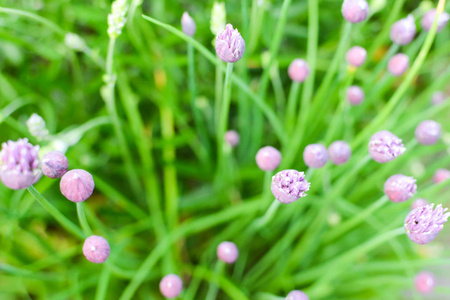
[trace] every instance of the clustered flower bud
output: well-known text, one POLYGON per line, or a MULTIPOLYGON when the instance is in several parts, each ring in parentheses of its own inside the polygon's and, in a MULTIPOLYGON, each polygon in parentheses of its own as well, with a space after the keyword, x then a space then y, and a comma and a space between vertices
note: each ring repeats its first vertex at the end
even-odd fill
POLYGON ((164 276, 160 282, 159 286, 161 294, 165 297, 168 298, 176 298, 181 292, 183 287, 183 283, 181 279, 178 275, 173 274, 169 274, 165 276, 164 276))
POLYGON ((302 197, 306 197, 306 193, 310 187, 310 183, 306 181, 305 176, 303 172, 299 172, 295 170, 284 170, 279 172, 274 176, 272 178, 271 190, 275 198, 279 201, 283 203, 290 203, 295 201, 302 197))
POLYGON ((391 161, 401 154, 403 154, 406 149, 402 143, 402 140, 390 132, 388 131, 381 131, 374 134, 371 138, 369 142, 368 147, 369 153, 374 160, 380 163, 385 163, 391 161))
POLYGON ((358 67, 362 65, 365 61, 367 56, 367 51, 362 47, 358 46, 354 46, 347 51, 346 55, 346 59, 349 64, 353 66, 358 67))
POLYGON ((334 164, 339 165, 346 163, 349 159, 351 155, 351 149, 349 145, 349 144, 344 141, 339 140, 334 142, 328 147, 328 152, 330 160, 334 163, 334 164))
POLYGON ((239 253, 237 246, 233 242, 225 241, 221 243, 220 243, 217 248, 217 257, 222 261, 228 264, 232 264, 238 259, 239 253))
POLYGON ((309 298, 305 292, 298 290, 294 290, 290 292, 289 293, 286 298, 286 300, 309 300, 309 298))
POLYGON ((408 15, 408 17, 399 20, 392 25, 390 32, 390 37, 393 43, 400 45, 406 45, 410 43, 414 38, 416 31, 415 21, 413 15, 408 15))
POLYGON ((88 237, 85 241, 83 245, 83 253, 87 260, 94 263, 102 263, 106 261, 110 254, 110 248, 109 244, 105 238, 95 235, 93 235, 88 237))
POLYGON ((369 7, 368 3, 364 0, 344 0, 341 10, 343 16, 348 22, 353 23, 358 23, 363 21, 366 20, 366 19, 368 15, 369 7))
POLYGON ((24 138, 17 141, 10 141, 2 143, 2 148, 0 152, 0 178, 4 185, 11 189, 17 190, 26 188, 38 181, 41 175, 40 164, 38 156, 39 146, 34 146, 28 142, 28 139, 24 138))
MULTIPOLYGON (((422 27, 426 32, 430 31, 436 17, 436 9, 431 9, 422 17, 421 22, 422 27)), ((450 15, 447 12, 443 11, 439 17, 437 23, 437 32, 438 32, 442 31, 450 19, 450 15)))
POLYGON ((309 74, 309 69, 308 65, 306 61, 302 59, 294 59, 291 63, 288 68, 288 74, 292 81, 297 82, 304 82, 309 74))
POLYGON ((409 58, 406 54, 400 53, 399 53, 390 58, 390 59, 388 63, 388 71, 394 76, 400 76, 406 72, 409 67, 409 58))
POLYGON ((232 63, 236 62, 241 59, 244 53, 245 49, 245 42, 238 30, 233 28, 232 24, 227 24, 225 29, 218 34, 215 41, 215 49, 218 57, 222 60, 228 63, 232 63))
POLYGON ((60 189, 62 194, 69 200, 73 202, 81 202, 86 200, 92 195, 95 185, 94 180, 91 174, 84 170, 80 169, 75 169, 69 171, 62 176, 60 183, 60 189))
POLYGON ((240 140, 240 137, 238 133, 234 130, 230 130, 226 132, 224 138, 226 143, 230 145, 231 147, 235 147, 239 144, 240 140))
POLYGON ((280 152, 276 148, 269 146, 267 146, 262 148, 257 152, 256 157, 256 162, 259 168, 264 171, 272 171, 276 169, 279 165, 281 162, 282 156, 280 152))
POLYGON ((62 153, 58 151, 51 151, 44 155, 42 159, 42 171, 45 176, 52 179, 61 177, 67 172, 69 164, 67 157, 62 153))
POLYGON ((26 122, 26 124, 31 135, 40 141, 45 140, 47 140, 49 136, 49 132, 46 128, 46 124, 43 118, 34 112, 26 122))
POLYGON ((111 12, 108 16, 108 27, 107 31, 110 38, 116 38, 122 33, 122 29, 124 26, 126 22, 126 15, 128 8, 128 4, 127 6, 126 0, 117 0, 112 3, 112 8, 111 12))
POLYGON ((363 101, 365 97, 365 95, 363 90, 361 87, 354 85, 348 88, 346 92, 347 100, 348 100, 350 104, 355 106, 361 104, 363 101))
POLYGON ((403 202, 408 200, 413 197, 416 192, 417 188, 416 181, 413 177, 406 176, 401 174, 397 174, 392 176, 387 179, 384 185, 384 193, 391 201, 396 202, 403 202))
POLYGON ((449 211, 446 214, 447 208, 443 209, 441 204, 438 204, 434 210, 433 208, 435 203, 417 208, 411 211, 407 216, 405 220, 404 227, 408 236, 410 240, 417 244, 426 244, 430 242, 436 238, 439 233, 443 228, 443 224, 448 221, 447 220, 450 215, 449 211))
POLYGON ((328 154, 326 149, 323 145, 319 144, 311 144, 307 146, 306 146, 304 150, 303 155, 304 161, 307 166, 311 168, 322 168, 326 163, 328 159, 328 154))
POLYGON ((196 30, 196 24, 194 20, 189 14, 188 12, 184 12, 181 19, 182 31, 186 34, 190 36, 192 36, 195 34, 196 30))
POLYGON ((418 142, 423 145, 431 145, 436 144, 440 137, 441 133, 441 125, 438 123, 434 121, 430 120, 426 120, 422 122, 416 127, 415 134, 415 136, 418 142))

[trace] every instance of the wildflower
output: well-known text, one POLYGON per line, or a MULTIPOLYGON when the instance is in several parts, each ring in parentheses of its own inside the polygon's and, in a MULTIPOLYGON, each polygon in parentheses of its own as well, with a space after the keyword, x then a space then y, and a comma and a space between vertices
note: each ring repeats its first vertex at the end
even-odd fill
POLYGON ((67 157, 62 153, 58 151, 51 151, 44 155, 42 159, 42 170, 43 174, 49 178, 59 178, 63 176, 67 172, 69 163, 67 157))
POLYGON ((369 7, 368 3, 364 0, 344 0, 341 10, 343 16, 348 22, 353 23, 358 23, 363 21, 366 20, 366 19, 368 15, 369 7))
POLYGON ((310 187, 310 183, 306 181, 304 173, 289 169, 290 170, 284 170, 279 172, 274 176, 272 178, 271 190, 275 198, 279 201, 283 203, 290 203, 295 201, 302 197, 306 197, 306 193, 310 187))
POLYGON ((304 149, 303 156, 304 161, 307 166, 313 168, 319 168, 323 167, 326 163, 328 159, 328 156, 326 148, 323 145, 319 144, 310 144, 304 149))
POLYGON ((353 66, 358 67, 362 65, 365 61, 367 56, 367 51, 362 47, 358 46, 354 46, 347 51, 346 55, 346 59, 349 64, 353 66))
POLYGON ((441 133, 441 125, 438 123, 434 121, 430 120, 426 120, 422 122, 416 127, 415 134, 415 136, 418 142, 423 145, 432 145, 436 143, 440 137, 441 133))
POLYGON ((405 45, 410 43, 414 38, 416 31, 415 21, 413 15, 408 15, 408 17, 399 20, 392 25, 390 32, 390 37, 393 43, 400 45, 405 45))
POLYGON ((224 61, 228 63, 233 63, 238 61, 243 56, 245 49, 245 42, 238 30, 233 28, 232 24, 227 24, 225 29, 218 34, 215 40, 215 46, 216 52, 219 58, 224 61))
POLYGON ((112 3, 112 7, 111 12, 108 16, 108 27, 107 31, 110 38, 116 38, 122 33, 122 29, 124 26, 126 22, 126 15, 128 8, 128 4, 127 6, 126 0, 117 0, 112 3))
POLYGON ((192 36, 195 34, 196 30, 196 25, 194 19, 190 16, 188 12, 184 12, 181 19, 182 31, 186 34, 190 36, 192 36))
POLYGON ((267 146, 262 148, 257 152, 256 157, 256 162, 259 168, 264 171, 272 171, 276 169, 279 165, 281 162, 282 156, 280 152, 276 148, 269 146, 267 146))
POLYGON ((84 40, 81 37, 74 33, 68 32, 65 36, 64 42, 67 47, 73 50, 78 51, 83 51, 86 47, 84 40))
POLYGON ((408 200, 413 197, 416 192, 417 188, 416 181, 413 177, 406 176, 401 174, 397 174, 392 176, 387 179, 384 185, 384 192, 389 199, 394 202, 403 202, 408 200))
POLYGON ((39 167, 40 162, 38 156, 39 146, 34 146, 28 142, 28 139, 24 138, 17 141, 10 141, 2 143, 2 148, 0 152, 0 178, 4 185, 11 189, 17 190, 27 188, 39 180, 42 173, 39 167))
POLYGON ((234 130, 230 130, 226 132, 224 138, 225 140, 230 146, 235 147, 239 144, 240 140, 240 137, 238 133, 234 130))
POLYGON ((399 53, 390 58, 390 59, 388 63, 388 71, 394 76, 401 76, 409 67, 409 58, 406 54, 400 53, 399 53))
POLYGON ((339 140, 334 142, 328 147, 328 152, 330 159, 334 164, 338 165, 343 164, 348 161, 351 155, 351 149, 349 145, 349 144, 344 141, 339 140))
POLYGON ((435 91, 432 96, 431 101, 433 105, 438 105, 442 103, 446 98, 446 96, 444 92, 440 91, 435 91))
POLYGON ((306 61, 302 59, 294 59, 291 63, 288 68, 288 74, 292 81, 297 82, 301 82, 305 81, 309 73, 309 69, 308 65, 306 61))
POLYGON ((183 287, 183 283, 181 279, 178 275, 173 274, 169 274, 165 276, 164 276, 160 282, 159 286, 161 294, 165 297, 168 298, 176 298, 181 292, 183 287))
POLYGON ((436 238, 439 232, 443 229, 443 225, 447 220, 450 215, 450 213, 445 213, 447 210, 447 208, 443 209, 441 204, 438 204, 433 211, 434 203, 428 205, 417 208, 411 211, 406 217, 404 226, 407 234, 411 241, 417 244, 426 244, 430 242, 436 238))
POLYGON ((47 140, 49 136, 49 132, 46 128, 46 124, 43 118, 34 112, 26 122, 26 124, 31 135, 36 138, 40 141, 45 140, 47 140))
POLYGON ((368 146, 369 153, 374 160, 380 163, 385 163, 391 161, 401 154, 403 154, 406 149, 402 143, 402 140, 390 132, 388 131, 380 131, 371 136, 368 146))
POLYGON ((92 195, 95 185, 92 175, 86 171, 81 169, 75 169, 70 171, 69 171, 62 176, 60 183, 60 189, 62 194, 69 200, 75 202, 81 202, 86 200, 92 195))
POLYGON ((419 207, 428 205, 429 203, 426 199, 420 198, 417 199, 413 202, 411 206, 411 210, 413 210, 419 207))
POLYGON ((83 253, 87 260, 94 263, 102 263, 106 261, 110 254, 110 248, 109 244, 105 238, 95 235, 93 235, 88 237, 85 241, 83 245, 83 253))
POLYGON ((422 294, 426 294, 431 292, 434 290, 435 284, 435 279, 432 273, 428 272, 421 272, 416 275, 414 280, 415 286, 417 291, 422 294))
POLYGON ((226 23, 226 14, 225 3, 223 2, 219 2, 215 1, 213 5, 211 15, 210 28, 213 34, 217 36, 225 27, 226 23))
MULTIPOLYGON (((421 24, 423 29, 428 32, 431 28, 436 17, 436 9, 431 9, 423 16, 421 20, 421 24)), ((440 14, 440 15, 437 22, 437 32, 438 32, 442 31, 450 19, 450 15, 444 11, 440 14)))
POLYGON ((286 298, 286 300, 309 300, 309 298, 306 293, 303 292, 299 290, 294 290, 290 292, 289 293, 286 298))
POLYGON ((348 88, 346 92, 347 99, 351 105, 356 105, 354 106, 361 104, 365 97, 365 95, 363 90, 361 87, 354 85, 348 88))
POLYGON ((239 255, 239 252, 237 247, 233 242, 223 241, 225 242, 220 243, 217 248, 217 257, 222 261, 228 264, 233 264, 237 259, 239 255))
POLYGON ((437 183, 444 181, 448 179, 450 179, 450 170, 444 169, 437 169, 433 176, 433 180, 436 184, 437 183))

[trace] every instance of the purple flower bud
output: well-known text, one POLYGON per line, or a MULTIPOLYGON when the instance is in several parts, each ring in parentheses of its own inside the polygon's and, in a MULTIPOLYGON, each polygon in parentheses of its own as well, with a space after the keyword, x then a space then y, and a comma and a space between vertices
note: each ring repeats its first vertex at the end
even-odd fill
POLYGON ((187 35, 192 36, 195 34, 196 30, 196 26, 195 22, 188 12, 184 12, 181 19, 182 31, 187 35))
POLYGON ((439 140, 441 133, 441 125, 438 123, 434 121, 430 120, 426 120, 422 122, 416 127, 415 134, 415 136, 418 142, 423 145, 431 145, 435 144, 439 140))
POLYGON ((291 63, 288 68, 288 74, 292 81, 297 82, 304 82, 309 74, 309 69, 308 65, 306 61, 302 59, 294 59, 291 63))
POLYGON ((368 147, 369 153, 374 160, 380 163, 385 163, 390 161, 394 159, 398 156, 404 153, 406 149, 402 143, 402 140, 390 132, 388 131, 381 131, 374 134, 370 139, 368 147))
POLYGON ((309 298, 306 293, 303 292, 299 290, 294 290, 290 292, 289 293, 286 298, 286 300, 309 300, 309 298))
POLYGON ((326 163, 328 159, 328 154, 326 149, 323 145, 319 144, 311 144, 307 146, 306 146, 303 153, 303 158, 306 165, 311 168, 319 168, 323 167, 326 163))
POLYGON ((353 23, 358 23, 363 21, 366 20, 368 14, 369 8, 369 7, 368 3, 364 0, 344 0, 341 11, 343 16, 348 22, 353 23))
POLYGON ((358 46, 354 46, 347 51, 346 55, 346 59, 349 64, 353 66, 358 67, 362 65, 365 61, 367 56, 367 51, 362 47, 358 46))
POLYGON ((414 281, 416 289, 419 293, 423 294, 427 294, 433 291, 435 286, 435 279, 432 273, 428 272, 421 272, 416 275, 416 276, 414 281))
POLYGON ((339 140, 334 142, 328 147, 328 152, 330 159, 334 164, 338 165, 343 164, 348 161, 351 155, 351 149, 349 145, 349 144, 344 141, 339 140))
POLYGON ((354 106, 361 104, 365 97, 365 95, 363 90, 361 87, 354 85, 348 88, 346 92, 347 99, 351 105, 356 105, 354 106))
POLYGON ((240 136, 239 135, 236 131, 232 130, 230 130, 226 132, 224 138, 225 140, 230 146, 235 147, 239 144, 240 140, 240 136))
POLYGON ((176 298, 181 292, 183 287, 183 283, 181 279, 178 275, 173 274, 169 274, 164 277, 161 280, 159 285, 160 291, 163 296, 167 298, 176 298))
POLYGON ((390 58, 390 59, 388 63, 388 71, 394 76, 401 76, 409 67, 409 58, 406 54, 400 53, 399 53, 390 58))
POLYGON ((10 141, 2 143, 2 149, 0 152, 0 178, 4 185, 11 189, 17 190, 27 188, 39 180, 42 173, 39 167, 39 160, 38 156, 39 146, 34 146, 28 142, 28 139, 24 138, 17 141, 10 141))
POLYGON ((63 176, 67 172, 69 163, 67 157, 62 153, 58 151, 51 151, 44 155, 42 159, 42 170, 43 174, 49 178, 59 178, 63 176))
POLYGON ((419 207, 425 206, 429 204, 429 203, 426 199, 420 198, 419 198, 415 200, 412 204, 410 209, 413 210, 419 207))
POLYGON ((81 169, 76 169, 66 172, 61 179, 60 184, 60 189, 62 194, 69 200, 75 202, 81 202, 86 200, 92 195, 95 185, 92 175, 86 171, 81 169))
POLYGON ((417 190, 416 179, 401 174, 397 174, 392 176, 387 179, 384 185, 384 192, 389 199, 394 202, 403 202, 408 200, 413 197, 417 190))
POLYGON ((86 239, 83 245, 83 253, 86 259, 94 263, 102 263, 106 261, 110 254, 110 247, 106 239, 100 236, 92 235, 86 239))
POLYGON ((446 98, 446 96, 444 92, 440 91, 436 91, 432 96, 431 101, 433 105, 438 105, 442 103, 446 98))
POLYGON ((275 198, 279 201, 283 203, 290 203, 295 201, 302 197, 306 197, 306 193, 310 187, 310 183, 305 180, 305 176, 303 172, 299 172, 295 170, 288 170, 284 170, 279 172, 274 176, 272 178, 271 190, 275 198))
MULTIPOLYGON (((431 9, 423 16, 421 20, 421 24, 423 29, 428 32, 431 28, 435 19, 436 15, 436 9, 431 9)), ((448 22, 450 18, 450 15, 444 11, 443 11, 439 17, 437 23, 437 32, 438 32, 442 31, 448 22)))
POLYGON ((436 238, 439 232, 443 229, 443 225, 447 220, 450 215, 450 213, 445 213, 447 210, 447 208, 443 209, 441 204, 438 204, 434 210, 433 208, 435 203, 417 208, 411 211, 406 217, 404 226, 407 234, 411 241, 417 244, 426 244, 430 242, 436 238))
POLYGON ((448 179, 450 179, 450 170, 444 169, 437 169, 433 176, 433 182, 438 183, 444 181, 448 179))
POLYGON ((216 36, 215 42, 215 46, 216 52, 219 58, 224 61, 228 63, 233 63, 238 61, 243 56, 245 49, 245 42, 238 30, 233 28, 232 24, 227 24, 225 29, 216 36))
POLYGON ((276 169, 279 165, 281 162, 282 156, 280 152, 275 148, 270 146, 267 146, 262 148, 257 152, 256 157, 256 162, 259 168, 264 171, 272 171, 276 169))
POLYGON ((222 261, 228 264, 232 264, 238 259, 239 253, 237 246, 233 243, 228 241, 223 241, 225 242, 220 243, 217 248, 217 257, 222 261))
POLYGON ((408 17, 399 20, 392 25, 390 32, 390 37, 393 43, 400 45, 405 45, 410 43, 414 38, 416 31, 415 21, 413 15, 408 15, 408 17))

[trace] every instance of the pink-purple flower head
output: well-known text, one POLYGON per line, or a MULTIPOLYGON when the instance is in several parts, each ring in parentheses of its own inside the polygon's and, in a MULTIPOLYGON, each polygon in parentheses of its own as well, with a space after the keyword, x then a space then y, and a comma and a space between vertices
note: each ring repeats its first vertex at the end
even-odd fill
POLYGON ((441 133, 441 125, 438 123, 434 121, 430 120, 426 120, 422 122, 416 127, 415 134, 415 136, 418 142, 423 145, 431 145, 436 144, 440 137, 441 133))
POLYGON ((444 224, 447 220, 450 215, 446 208, 444 209, 441 204, 438 204, 434 210, 434 204, 435 203, 420 207, 419 207, 411 211, 406 217, 404 226, 407 234, 411 241, 417 244, 426 244, 434 240, 442 229, 444 224))
POLYGON ((369 153, 374 160, 380 163, 385 163, 394 160, 398 156, 403 154, 406 149, 402 143, 402 140, 389 131, 380 131, 371 136, 368 146, 369 153))
POLYGON ((348 102, 352 105, 356 106, 362 103, 365 97, 365 95, 363 90, 361 87, 354 85, 347 88, 346 95, 348 102))
POLYGON ((262 148, 257 152, 255 160, 259 168, 264 171, 272 171, 276 169, 279 165, 281 162, 282 156, 280 152, 275 148, 271 146, 267 146, 262 148))
POLYGON ((346 59, 349 64, 355 67, 359 67, 360 66, 365 62, 367 55, 367 51, 362 47, 358 46, 354 46, 347 51, 346 55, 346 59))
POLYGON ((447 97, 445 93, 441 91, 437 91, 435 92, 434 92, 431 98, 431 103, 434 105, 438 105, 444 102, 446 98, 447 97))
POLYGON ((391 201, 396 202, 403 202, 408 200, 413 197, 416 192, 417 188, 416 181, 413 177, 406 176, 401 174, 397 174, 392 176, 387 179, 384 185, 384 193, 391 201))
POLYGON ((412 15, 408 15, 408 17, 399 20, 392 25, 390 32, 390 37, 393 43, 400 45, 405 45, 410 43, 414 38, 416 31, 416 27, 414 18, 412 15))
POLYGON ((388 70, 392 75, 397 77, 402 75, 403 74, 408 70, 409 66, 409 58, 406 54, 400 53, 398 53, 389 59, 388 66, 388 70))
POLYGON ((95 235, 93 235, 88 237, 85 241, 83 245, 83 253, 86 259, 94 263, 102 263, 106 261, 110 254, 110 248, 109 244, 105 238, 95 235))
MULTIPOLYGON (((434 9, 429 10, 422 18, 421 20, 421 24, 423 29, 428 32, 431 28, 436 17, 436 9, 432 8, 434 9)), ((438 32, 442 31, 450 19, 450 15, 444 11, 443 11, 439 17, 437 23, 437 32, 438 32)))
POLYGON ((95 185, 94 180, 91 174, 84 170, 80 169, 75 169, 69 171, 62 176, 60 183, 60 189, 62 194, 69 200, 73 202, 81 202, 86 200, 92 195, 95 185))
POLYGON ((271 191, 276 199, 281 202, 287 204, 295 201, 302 197, 306 197, 306 193, 310 187, 310 183, 306 181, 304 172, 299 172, 295 170, 289 169, 278 172, 278 173, 272 177, 271 191))
POLYGON ((286 298, 286 300, 309 300, 309 298, 305 292, 298 290, 294 290, 290 292, 289 293, 286 298))
POLYGON ((178 297, 181 292, 183 287, 183 283, 181 278, 177 275, 173 274, 169 274, 165 276, 164 276, 160 282, 159 286, 161 294, 165 297, 168 298, 174 298, 178 297))
POLYGON ((328 152, 330 160, 335 164, 338 165, 346 163, 349 159, 352 153, 349 144, 344 141, 339 140, 334 142, 328 147, 328 152))
POLYGON ((186 34, 190 36, 192 36, 195 34, 196 30, 196 24, 194 20, 189 14, 188 12, 184 12, 182 16, 181 21, 182 31, 186 34))
POLYGON ((0 178, 4 185, 11 189, 15 190, 27 188, 36 182, 40 177, 42 173, 39 167, 40 163, 38 156, 39 146, 34 146, 28 142, 28 139, 24 138, 17 141, 9 141, 2 143, 2 148, 0 152, 0 178))
POLYGON ((446 180, 450 179, 450 170, 441 168, 441 169, 436 170, 433 176, 433 182, 435 183, 439 183, 446 180))
POLYGON ((353 23, 358 23, 363 21, 366 20, 366 19, 368 15, 369 7, 368 3, 364 0, 344 0, 341 10, 343 16, 348 22, 353 23))
POLYGON ((433 274, 429 272, 419 272, 415 277, 414 283, 417 291, 422 294, 426 294, 430 293, 434 290, 435 284, 435 278, 433 274))
POLYGON ((302 59, 294 59, 291 63, 288 68, 288 74, 292 81, 297 82, 301 82, 305 81, 310 71, 308 65, 306 61, 302 59))
POLYGON ((245 42, 238 30, 233 28, 232 24, 227 24, 225 29, 216 36, 215 42, 215 46, 216 52, 219 58, 224 61, 228 63, 232 63, 236 62, 241 59, 244 53, 245 49, 245 42))
POLYGON ((226 143, 230 145, 231 147, 235 147, 239 144, 240 140, 240 137, 238 133, 234 130, 228 130, 225 134, 224 138, 226 143))
POLYGON ((62 153, 58 151, 53 151, 46 153, 42 159, 42 171, 45 176, 52 179, 61 177, 67 172, 69 164, 67 157, 62 153))
POLYGON ((419 199, 414 200, 411 206, 411 209, 409 210, 413 210, 419 207, 425 206, 429 204, 429 203, 426 199, 422 198, 417 198, 419 199))
POLYGON ((237 260, 239 255, 239 251, 237 247, 233 242, 225 241, 221 243, 220 243, 217 248, 217 257, 222 261, 228 264, 233 264, 237 260))
POLYGON ((327 150, 322 144, 311 144, 307 146, 306 146, 304 150, 303 155, 304 161, 307 166, 311 168, 322 168, 326 163, 328 159, 328 155, 327 150))

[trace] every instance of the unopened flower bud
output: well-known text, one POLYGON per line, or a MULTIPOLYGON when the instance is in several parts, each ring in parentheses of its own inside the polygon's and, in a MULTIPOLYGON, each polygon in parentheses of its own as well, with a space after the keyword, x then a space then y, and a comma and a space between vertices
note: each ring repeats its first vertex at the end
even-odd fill
POLYGON ((365 95, 363 90, 361 87, 354 85, 348 88, 346 92, 347 99, 350 104, 355 106, 361 104, 363 101, 365 97, 365 95))
POLYGON ((366 19, 368 15, 369 7, 368 3, 364 0, 344 0, 341 11, 343 16, 348 22, 353 23, 358 23, 363 21, 366 20, 366 19))
POLYGON ((88 237, 85 241, 83 245, 83 253, 87 260, 94 263, 102 263, 106 261, 110 254, 110 248, 109 244, 105 238, 95 235, 93 235, 88 237))
POLYGON ((183 283, 181 279, 178 275, 173 274, 169 274, 164 277, 161 280, 159 285, 160 291, 163 296, 167 298, 176 298, 181 292, 183 288, 183 283))
MULTIPOLYGON (((426 32, 430 31, 436 17, 436 8, 435 10, 434 8, 430 10, 422 17, 421 22, 422 27, 426 32)), ((450 15, 444 11, 440 14, 440 15, 437 22, 437 32, 438 32, 442 31, 450 19, 450 15)))
POLYGON ((309 73, 309 69, 308 65, 306 61, 302 59, 294 59, 291 63, 288 68, 288 74, 292 81, 297 82, 301 82, 305 81, 309 73))
POLYGON ((322 168, 326 163, 328 159, 328 154, 326 149, 323 145, 319 144, 311 144, 307 146, 306 146, 303 153, 303 158, 306 165, 311 168, 322 168))
POLYGON ((49 131, 46 128, 46 124, 43 118, 34 112, 26 122, 26 124, 31 135, 40 141, 48 139, 49 135, 49 131))
POLYGON ((43 174, 49 178, 59 178, 63 176, 67 172, 69 164, 66 156, 62 153, 58 151, 52 151, 47 153, 46 153, 42 159, 42 170, 43 174))
POLYGON ((245 42, 238 30, 233 28, 232 24, 227 24, 225 29, 218 34, 215 41, 215 46, 216 52, 219 58, 224 61, 228 63, 232 63, 236 62, 241 59, 244 53, 245 49, 245 42))
POLYGON ((443 228, 444 223, 446 223, 450 213, 446 212, 447 208, 443 209, 441 204, 438 204, 434 210, 433 208, 435 203, 417 208, 411 211, 406 217, 404 227, 408 236, 414 243, 423 245, 428 243, 435 239, 439 233, 443 228))
POLYGON ((190 16, 188 12, 184 12, 181 19, 182 31, 186 34, 190 36, 192 36, 195 34, 196 30, 196 25, 194 19, 190 16))
POLYGON ((390 59, 388 63, 388 71, 394 76, 400 76, 404 73, 406 72, 409 67, 409 58, 406 54, 400 53, 399 53, 390 58, 390 59))
POLYGON ((232 242, 225 241, 221 243, 220 243, 217 248, 217 257, 222 261, 228 264, 232 264, 238 259, 239 253, 237 246, 233 243, 232 242))
POLYGON ((224 138, 226 143, 233 147, 235 147, 239 144, 240 140, 240 137, 238 133, 234 130, 230 130, 226 132, 224 138))
POLYGON ((410 43, 414 38, 416 31, 415 21, 413 15, 408 15, 408 17, 399 20, 392 25, 390 32, 390 37, 393 43, 400 45, 405 45, 410 43))
POLYGON ((256 157, 256 162, 259 168, 264 171, 272 171, 276 169, 279 165, 281 162, 282 156, 280 152, 276 148, 269 146, 267 146, 262 148, 257 152, 256 157))
POLYGON ((401 154, 403 154, 406 149, 402 143, 402 140, 390 132, 388 131, 381 131, 374 134, 370 139, 368 147, 369 153, 374 160, 380 163, 385 163, 391 161, 401 154))
POLYGON ((436 144, 440 137, 441 133, 441 125, 438 123, 434 121, 430 120, 426 120, 422 122, 416 127, 415 134, 415 136, 418 142, 423 145, 431 145, 436 144))
POLYGON ((367 51, 362 47, 358 46, 354 46, 347 51, 346 55, 346 59, 349 64, 353 66, 358 67, 362 65, 365 61, 367 56, 367 51))
POLYGON ((351 149, 349 145, 349 144, 344 141, 339 140, 334 142, 328 147, 328 152, 330 160, 335 164, 338 165, 346 163, 349 159, 351 155, 351 149))
POLYGON ((310 183, 306 181, 305 176, 303 172, 299 172, 295 170, 284 170, 279 172, 274 176, 272 178, 271 190, 275 198, 279 201, 283 203, 290 203, 295 201, 302 197, 306 197, 306 193, 310 187, 310 183))
POLYGON ((414 280, 415 286, 417 291, 422 294, 426 294, 430 293, 434 290, 435 284, 435 279, 432 273, 428 272, 421 272, 416 275, 416 276, 414 280))
POLYGON ((80 169, 75 169, 69 171, 62 176, 60 183, 60 189, 62 194, 69 200, 73 202, 81 202, 86 200, 92 195, 95 185, 94 180, 91 174, 84 170, 80 169))
POLYGON ((289 293, 286 298, 286 300, 309 300, 309 298, 305 292, 298 290, 294 290, 290 292, 289 293))
POLYGON ((417 188, 416 181, 413 177, 406 176, 401 174, 397 174, 392 176, 387 179, 384 185, 384 193, 391 201, 396 202, 403 202, 408 200, 413 197, 416 192, 417 188))

